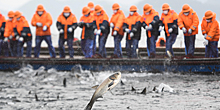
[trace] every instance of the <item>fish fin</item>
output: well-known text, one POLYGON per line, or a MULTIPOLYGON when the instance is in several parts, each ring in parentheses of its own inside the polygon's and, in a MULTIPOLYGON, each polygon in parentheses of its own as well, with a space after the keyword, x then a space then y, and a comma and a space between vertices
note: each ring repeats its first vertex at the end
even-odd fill
POLYGON ((109 89, 110 93, 113 95, 114 95, 112 91, 109 89))
POLYGON ((103 98, 103 96, 102 96, 100 96, 96 99, 103 98))
POLYGON ((97 89, 99 85, 96 85, 91 88, 96 89, 97 89))
POLYGON ((121 79, 121 84, 122 86, 125 85, 123 81, 121 79))
POLYGON ((146 94, 146 86, 141 93, 139 94, 146 94))
POLYGON ((131 91, 136 91, 136 89, 134 89, 133 85, 131 91))

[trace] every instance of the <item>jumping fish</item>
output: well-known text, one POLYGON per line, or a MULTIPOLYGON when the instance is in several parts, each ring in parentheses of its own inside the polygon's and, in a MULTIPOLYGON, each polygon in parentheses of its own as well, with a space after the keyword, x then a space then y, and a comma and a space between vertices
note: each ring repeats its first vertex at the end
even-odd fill
POLYGON ((91 110, 93 105, 98 98, 102 98, 102 95, 113 88, 120 82, 121 76, 121 72, 116 72, 116 73, 110 76, 101 83, 102 84, 98 86, 92 97, 90 101, 87 105, 85 109, 86 110, 91 110))

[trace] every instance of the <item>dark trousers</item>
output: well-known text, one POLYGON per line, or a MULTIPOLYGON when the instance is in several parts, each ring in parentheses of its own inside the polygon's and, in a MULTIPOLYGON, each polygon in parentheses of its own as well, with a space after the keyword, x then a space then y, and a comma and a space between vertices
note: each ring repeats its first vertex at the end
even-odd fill
POLYGON ((167 51, 171 52, 171 53, 174 57, 173 48, 172 47, 176 40, 177 35, 175 34, 170 34, 170 36, 166 36, 166 53, 167 51))
MULTIPOLYGON (((19 57, 23 57, 23 50, 24 50, 23 46, 25 42, 18 41, 17 44, 17 56, 19 57)), ((31 57, 32 45, 32 41, 30 40, 31 41, 26 41, 27 47, 26 53, 26 57, 31 57)))
POLYGON ((69 38, 70 39, 59 39, 59 43, 58 41, 59 45, 59 52, 60 58, 65 58, 65 50, 64 43, 67 42, 69 52, 70 58, 73 58, 74 53, 73 44, 73 39, 69 38))
MULTIPOLYGON (((99 36, 99 54, 104 58, 106 58, 107 57, 105 45, 106 45, 106 41, 108 36, 108 34, 102 34, 102 36, 99 36)), ((94 43, 94 45, 95 45, 95 44, 94 43)))
POLYGON ((205 49, 205 57, 208 57, 213 58, 218 57, 218 41, 209 41, 208 44, 205 49))
POLYGON ((123 37, 122 35, 116 34, 118 35, 114 36, 114 54, 118 56, 117 57, 121 58, 124 56, 122 54, 121 41, 123 37))
POLYGON ((186 55, 190 55, 194 56, 195 44, 195 39, 196 35, 193 35, 189 36, 184 36, 185 46, 185 53, 186 55))
POLYGON ((139 40, 135 39, 131 39, 133 40, 126 40, 126 50, 128 58, 137 58, 137 51, 135 51, 139 48, 138 47, 139 40))
POLYGON ((151 54, 154 54, 155 56, 156 52, 156 41, 158 36, 154 36, 152 35, 151 37, 147 37, 147 48, 148 56, 150 57, 151 54))

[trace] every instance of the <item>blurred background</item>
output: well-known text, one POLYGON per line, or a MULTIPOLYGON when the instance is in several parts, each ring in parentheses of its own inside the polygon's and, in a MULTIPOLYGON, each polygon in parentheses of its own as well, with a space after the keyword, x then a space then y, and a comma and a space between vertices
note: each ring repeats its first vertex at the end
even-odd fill
MULTIPOLYGON (((33 48, 35 45, 35 29, 31 24, 31 19, 36 10, 37 6, 37 5, 41 4, 45 6, 46 11, 50 13, 52 16, 53 20, 53 24, 51 28, 53 45, 58 48, 58 32, 56 26, 57 17, 62 13, 64 6, 68 5, 76 16, 78 20, 79 20, 82 15, 82 8, 87 5, 87 3, 91 1, 96 5, 98 4, 102 6, 107 13, 110 20, 112 13, 113 13, 112 8, 113 3, 119 3, 119 4, 124 12, 126 17, 127 17, 129 13, 129 9, 131 5, 135 5, 139 8, 138 12, 141 16, 143 13, 143 6, 148 3, 149 4, 153 6, 153 8, 161 14, 161 8, 163 3, 168 3, 172 9, 176 11, 179 14, 184 4, 189 4, 192 8, 193 10, 197 12, 197 16, 198 15, 200 20, 200 24, 205 12, 208 10, 214 11, 217 15, 217 19, 219 22, 219 18, 218 16, 220 12, 219 6, 220 2, 219 0, 1 0, 0 3, 0 11, 8 20, 7 14, 10 10, 14 11, 18 10, 21 11, 28 21, 31 28, 31 30, 34 36, 33 39, 33 48)), ((174 45, 174 47, 185 47, 184 42, 184 38, 182 32, 183 31, 179 31, 179 34, 176 41, 174 45)), ((203 43, 204 39, 204 38, 201 33, 201 29, 199 24, 199 33, 196 38, 196 47, 204 47, 203 43)), ((146 39, 145 30, 142 29, 142 35, 141 39, 139 43, 139 47, 146 47, 146 39)), ((114 46, 113 37, 109 35, 106 46, 108 47, 112 47, 114 46)), ((79 39, 81 34, 81 30, 82 29, 78 28, 75 31, 75 37, 79 39)), ((122 41, 122 47, 125 47, 125 36, 122 41)), ((165 37, 164 32, 163 30, 160 37, 165 37)), ((44 43, 43 41, 42 46, 47 46, 45 42, 44 43)), ((96 45, 98 46, 98 42, 96 45)))

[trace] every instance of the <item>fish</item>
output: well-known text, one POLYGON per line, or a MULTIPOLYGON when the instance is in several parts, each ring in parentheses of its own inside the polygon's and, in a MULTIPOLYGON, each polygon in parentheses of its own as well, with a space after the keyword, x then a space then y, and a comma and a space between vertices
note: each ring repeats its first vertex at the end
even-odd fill
POLYGON ((106 92, 111 90, 112 89, 120 82, 121 78, 121 72, 117 72, 111 75, 107 78, 98 86, 96 90, 93 94, 93 95, 91 99, 87 105, 84 110, 91 110, 95 102, 98 98, 102 98, 102 97, 106 92))

